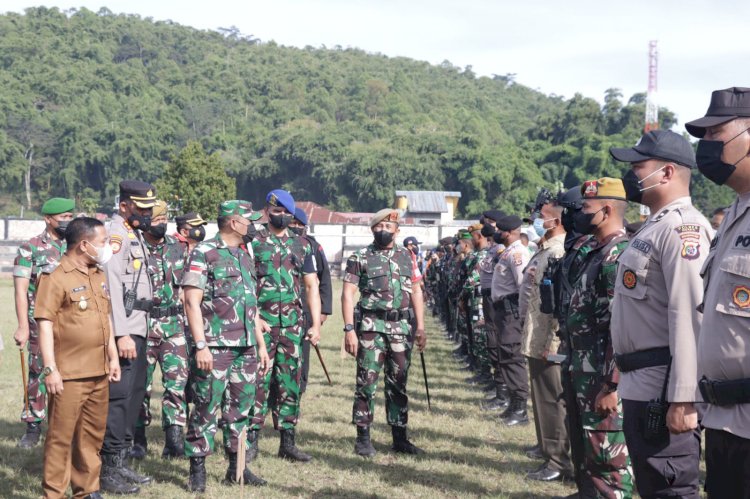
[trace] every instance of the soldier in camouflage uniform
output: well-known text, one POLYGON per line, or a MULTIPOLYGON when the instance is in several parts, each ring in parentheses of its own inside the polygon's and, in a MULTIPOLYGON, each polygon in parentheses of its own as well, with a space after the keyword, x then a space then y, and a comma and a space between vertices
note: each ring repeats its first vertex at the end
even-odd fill
POLYGON ((476 375, 468 380, 471 384, 487 383, 491 381, 491 367, 487 345, 486 315, 484 311, 480 281, 480 263, 487 257, 489 244, 486 237, 482 235, 483 224, 477 223, 468 228, 473 246, 473 251, 467 259, 468 274, 463 285, 463 292, 465 297, 467 318, 470 322, 469 326, 471 333, 471 355, 474 361, 474 367, 476 375))
POLYGON ((183 457, 184 451, 182 428, 186 425, 186 408, 185 391, 188 374, 188 355, 184 329, 184 316, 180 296, 180 285, 186 257, 183 246, 173 237, 165 234, 167 226, 167 204, 163 201, 157 201, 153 209, 151 226, 144 234, 145 243, 150 254, 148 262, 154 295, 154 306, 150 313, 150 321, 147 339, 147 357, 146 392, 136 428, 131 456, 137 458, 145 457, 147 447, 145 428, 151 423, 150 398, 154 371, 158 362, 161 367, 163 389, 162 406, 162 427, 165 432, 165 446, 161 456, 166 458, 183 457))
POLYGON ((42 210, 45 222, 45 229, 41 234, 22 244, 19 248, 14 263, 13 271, 15 294, 15 302, 18 327, 14 334, 14 339, 19 348, 24 348, 28 341, 28 412, 25 406, 22 411, 21 420, 26 423, 26 430, 16 446, 23 448, 31 448, 37 445, 41 434, 41 425, 46 417, 47 396, 45 384, 39 381, 44 366, 39 349, 37 324, 33 318, 34 310, 34 303, 38 281, 42 274, 49 274, 56 268, 60 259, 66 248, 64 237, 65 228, 72 218, 73 200, 61 198, 53 198, 44 203, 42 210))
POLYGON ((385 209, 374 214, 370 224, 374 237, 374 243, 354 253, 347 261, 342 297, 346 351, 357 358, 357 373, 352 422, 358 427, 355 451, 359 456, 372 457, 376 453, 371 443, 369 430, 373 420, 375 392, 380 371, 385 370, 386 420, 392 428, 393 448, 396 452, 415 454, 424 452, 407 440, 408 402, 406 387, 412 347, 415 340, 420 353, 426 344, 423 322, 423 304, 422 293, 415 262, 406 249, 393 243, 400 223, 397 210, 385 209), (415 332, 410 330, 409 322, 412 318, 410 308, 416 316, 415 332), (355 320, 355 295, 359 289, 360 297, 355 320))
MULTIPOLYGON (((575 256, 571 264, 568 277, 571 289, 570 302, 565 319, 565 329, 569 337, 569 374, 576 397, 578 421, 569 420, 569 426, 575 425, 583 429, 583 468, 578 486, 579 494, 569 497, 590 498, 600 497, 621 499, 632 497, 633 484, 631 464, 622 427, 622 406, 617 391, 619 372, 615 365, 610 333, 610 316, 609 307, 614 295, 617 259, 628 243, 623 223, 623 217, 627 204, 621 179, 604 178, 583 183, 583 208, 575 214, 575 230, 582 234, 592 234, 587 238, 581 238, 574 248, 575 256)), ((569 432, 573 439, 582 432, 573 430, 569 432)))
POLYGON ((197 245, 191 254, 182 282, 185 296, 185 310, 195 347, 194 398, 195 408, 190 418, 185 445, 185 453, 190 459, 190 472, 188 490, 203 493, 206 483, 205 457, 213 452, 214 438, 219 422, 218 413, 225 398, 229 404, 223 415, 223 442, 230 462, 225 477, 225 483, 236 483, 235 476, 238 466, 242 466, 244 482, 253 485, 265 485, 266 481, 251 473, 244 463, 238 463, 237 454, 240 445, 245 445, 239 439, 242 429, 248 425, 250 413, 255 400, 256 374, 264 375, 269 367, 261 323, 256 316, 257 309, 255 268, 253 258, 240 246, 248 241, 248 227, 259 215, 253 212, 251 203, 239 199, 220 203, 217 223, 219 230, 216 236, 197 245))
POLYGON ((257 455, 259 432, 263 426, 269 409, 269 398, 274 396, 273 411, 274 428, 280 431, 279 457, 298 462, 308 462, 312 457, 297 448, 295 442, 295 428, 299 419, 300 405, 301 348, 304 335, 314 346, 319 342, 321 304, 314 252, 310 242, 293 234, 288 228, 293 218, 295 206, 292 196, 284 190, 276 189, 266 196, 266 212, 269 222, 267 228, 259 231, 252 243, 258 282, 258 306, 261 318, 269 327, 265 334, 265 341, 272 368, 258 383, 258 389, 249 436, 250 450, 247 456, 251 459, 257 455), (304 284, 307 305, 310 312, 310 327, 305 333, 301 288, 304 284))

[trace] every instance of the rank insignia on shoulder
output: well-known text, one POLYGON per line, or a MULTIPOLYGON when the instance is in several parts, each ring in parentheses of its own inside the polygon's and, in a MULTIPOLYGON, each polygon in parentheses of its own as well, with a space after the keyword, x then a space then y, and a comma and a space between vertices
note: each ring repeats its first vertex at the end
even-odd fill
POLYGON ((634 271, 630 270, 626 270, 623 274, 622 282, 624 286, 628 289, 634 289, 637 284, 637 277, 634 271))
POLYGON ((110 245, 112 248, 113 254, 117 254, 120 250, 122 245, 122 237, 118 235, 114 235, 110 236, 110 245))
POLYGON ((750 308, 750 288, 744 285, 740 285, 735 287, 732 294, 733 302, 737 307, 745 309, 746 308, 750 308))

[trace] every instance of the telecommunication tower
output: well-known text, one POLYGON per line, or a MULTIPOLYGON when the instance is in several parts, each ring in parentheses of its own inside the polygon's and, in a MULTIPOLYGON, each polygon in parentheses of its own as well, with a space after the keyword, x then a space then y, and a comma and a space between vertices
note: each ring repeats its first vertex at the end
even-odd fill
POLYGON ((657 92, 657 80, 658 58, 657 40, 651 40, 649 43, 649 53, 648 86, 646 104, 645 125, 644 129, 646 133, 651 130, 658 129, 658 115, 657 92))

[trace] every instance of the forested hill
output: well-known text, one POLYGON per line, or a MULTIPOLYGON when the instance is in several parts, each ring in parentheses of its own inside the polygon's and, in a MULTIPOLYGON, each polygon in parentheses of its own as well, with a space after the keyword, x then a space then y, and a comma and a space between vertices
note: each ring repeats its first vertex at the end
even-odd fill
MULTIPOLYGON (((32 210, 48 196, 63 195, 110 207, 120 178, 159 179, 169 158, 191 140, 198 140, 208 152, 219 152, 227 171, 237 180, 237 195, 258 202, 269 189, 284 185, 299 199, 309 199, 339 210, 371 211, 392 203, 395 189, 455 190, 463 193, 460 209, 468 217, 489 206, 520 209, 542 185, 551 186, 560 180, 569 187, 585 179, 623 171, 608 158, 608 147, 633 144, 639 135, 644 114, 644 94, 625 98, 615 89, 607 90, 605 106, 579 94, 568 100, 543 94, 513 82, 512 75, 479 78, 468 68, 458 68, 446 62, 438 66, 405 58, 392 58, 341 47, 297 49, 261 42, 234 30, 202 31, 168 22, 114 14, 106 9, 62 12, 56 9, 38 8, 0 17, 0 181, 4 213, 18 214, 28 179, 32 210)), ((697 192, 702 209, 728 199, 729 193, 710 194, 701 179, 697 192)), ((674 124, 674 115, 662 109, 662 126, 674 124)))

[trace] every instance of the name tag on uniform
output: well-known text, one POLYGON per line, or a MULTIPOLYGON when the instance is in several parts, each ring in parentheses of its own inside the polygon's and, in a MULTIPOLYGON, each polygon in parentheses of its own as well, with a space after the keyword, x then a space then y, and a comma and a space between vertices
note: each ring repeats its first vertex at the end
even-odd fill
POLYGON ((75 288, 71 290, 74 293, 84 291, 86 288, 85 284, 84 286, 82 286, 75 288))
POLYGON ((651 244, 639 239, 635 239, 631 244, 631 247, 642 252, 647 254, 651 252, 652 246, 651 244))

